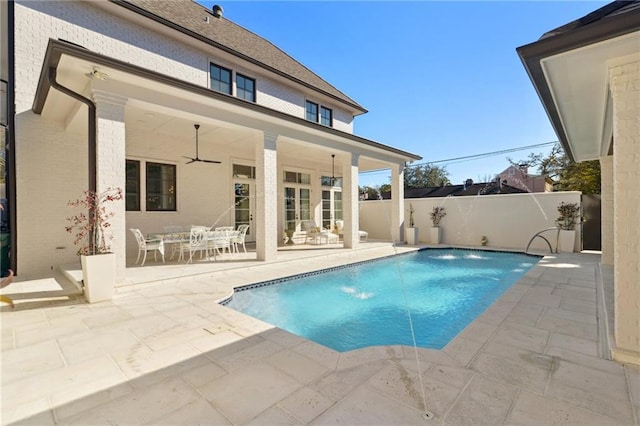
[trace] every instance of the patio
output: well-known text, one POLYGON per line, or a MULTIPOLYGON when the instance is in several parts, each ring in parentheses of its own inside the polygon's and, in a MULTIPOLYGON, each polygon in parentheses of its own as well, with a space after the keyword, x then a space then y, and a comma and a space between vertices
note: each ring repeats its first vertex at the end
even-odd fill
POLYGON ((16 310, 2 306, 2 424, 324 424, 331 423, 354 424, 637 424, 640 413, 640 370, 602 359, 607 331, 600 319, 605 305, 597 295, 606 294, 611 277, 608 269, 599 274, 599 254, 566 254, 547 256, 441 351, 396 346, 371 348, 345 353, 336 352, 219 305, 216 301, 227 296, 235 286, 389 255, 415 249, 407 246, 393 247, 389 243, 368 242, 356 250, 323 247, 312 250, 280 250, 276 262, 259 262, 248 257, 234 262, 208 262, 194 265, 149 263, 143 267, 127 267, 128 286, 120 288, 114 301, 86 305, 74 286, 64 284, 63 278, 11 284, 3 294, 16 293, 16 310), (422 417, 426 409, 436 416, 429 421, 422 417), (604 287, 597 284, 596 275, 603 275, 604 287), (426 392, 423 401, 420 383, 426 392), (28 292, 30 300, 20 298, 28 292))

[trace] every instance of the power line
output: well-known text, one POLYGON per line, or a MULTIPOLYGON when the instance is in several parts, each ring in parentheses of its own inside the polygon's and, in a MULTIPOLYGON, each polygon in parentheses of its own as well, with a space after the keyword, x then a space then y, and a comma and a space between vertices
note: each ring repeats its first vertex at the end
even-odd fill
MULTIPOLYGON (((548 142, 513 148, 466 156, 451 158, 442 160, 432 161, 421 163, 407 165, 407 167, 418 167, 424 165, 443 163, 455 164, 456 163, 477 159, 485 158, 514 152, 553 145, 557 143, 557 141, 548 142)), ((378 170, 364 171, 360 174, 379 173, 383 171, 379 169, 378 170)))

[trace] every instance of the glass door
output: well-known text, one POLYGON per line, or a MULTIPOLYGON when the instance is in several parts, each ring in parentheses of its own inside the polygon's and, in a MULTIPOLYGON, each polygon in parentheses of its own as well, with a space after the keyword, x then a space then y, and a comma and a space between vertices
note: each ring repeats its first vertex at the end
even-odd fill
POLYGON ((245 241, 250 242, 255 242, 255 232, 253 228, 253 219, 255 212, 255 183, 244 183, 236 182, 234 185, 235 196, 234 194, 235 218, 235 229, 238 229, 238 226, 245 224, 250 226, 245 237, 245 241))
POLYGON ((330 189, 322 189, 322 228, 334 230, 336 220, 342 220, 343 216, 342 203, 342 195, 341 188, 334 187, 330 189))
POLYGON ((301 187, 285 186, 284 191, 284 227, 285 231, 301 231, 301 222, 307 220, 311 220, 311 210, 310 189, 301 187))

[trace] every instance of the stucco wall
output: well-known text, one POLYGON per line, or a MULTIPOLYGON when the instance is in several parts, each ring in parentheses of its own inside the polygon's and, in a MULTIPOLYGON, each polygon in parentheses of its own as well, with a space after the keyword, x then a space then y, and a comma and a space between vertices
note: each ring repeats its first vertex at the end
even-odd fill
MULTIPOLYGON (((487 236, 490 247, 524 250, 531 237, 537 232, 555 225, 555 220, 558 216, 557 207, 561 202, 576 203, 580 204, 580 192, 556 192, 551 193, 489 195, 477 196, 415 199, 405 200, 405 225, 409 220, 409 204, 413 205, 415 226, 419 229, 419 242, 429 243, 430 213, 434 206, 443 206, 447 214, 440 223, 442 230, 442 243, 447 244, 469 246, 480 246, 481 236, 487 236)), ((360 228, 369 232, 369 237, 373 239, 389 239, 391 201, 360 201, 360 228)), ((548 251, 548 247, 544 241, 537 238, 531 247, 540 250, 548 251)), ((580 250, 581 229, 578 225, 574 250, 580 250)), ((555 232, 546 232, 544 236, 555 245, 555 232)))
POLYGON ((640 169, 638 165, 640 154, 640 55, 634 55, 626 60, 620 59, 621 64, 610 69, 610 84, 613 102, 613 127, 614 145, 613 168, 614 188, 614 236, 615 252, 614 261, 615 303, 615 336, 617 349, 614 353, 614 358, 623 362, 629 360, 636 364, 640 363, 640 197, 637 187, 640 177, 640 169))

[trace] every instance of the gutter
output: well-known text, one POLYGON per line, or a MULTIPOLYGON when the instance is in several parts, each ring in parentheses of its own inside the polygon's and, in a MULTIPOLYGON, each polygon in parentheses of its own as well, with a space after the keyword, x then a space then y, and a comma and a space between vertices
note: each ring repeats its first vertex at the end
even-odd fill
MULTIPOLYGON (((95 192, 97 188, 96 167, 97 156, 96 149, 96 107, 94 102, 90 99, 85 97, 58 83, 56 79, 58 70, 54 67, 50 67, 47 74, 47 80, 50 86, 86 105, 88 108, 88 185, 89 191, 95 192)), ((93 253, 94 239, 89 237, 89 250, 93 253)), ((88 216, 91 221, 92 219, 94 212, 89 208, 88 216)))
POLYGON ((89 184, 88 186, 89 190, 95 192, 97 188, 96 169, 96 162, 97 158, 96 149, 96 107, 93 101, 75 92, 68 88, 61 85, 56 81, 57 73, 57 69, 54 67, 50 67, 47 76, 50 86, 88 106, 88 154, 89 174, 88 178, 89 184))

